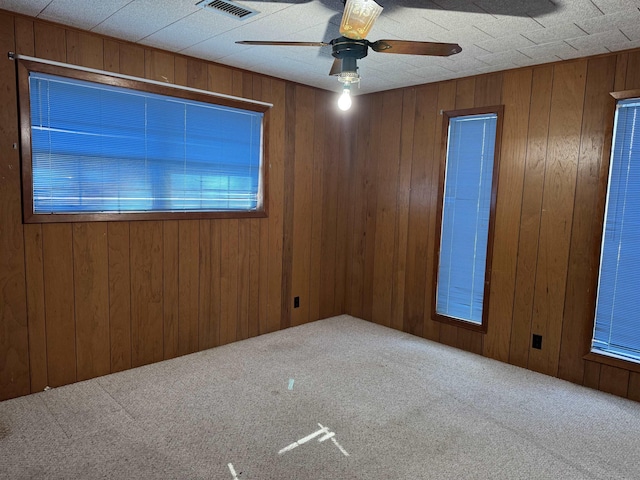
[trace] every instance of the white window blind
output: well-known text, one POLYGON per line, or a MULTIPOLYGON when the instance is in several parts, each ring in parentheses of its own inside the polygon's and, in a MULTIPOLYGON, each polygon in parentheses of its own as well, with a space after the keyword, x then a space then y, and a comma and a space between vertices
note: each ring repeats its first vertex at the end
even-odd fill
POLYGON ((594 333, 592 347, 593 352, 603 353, 640 362, 640 157, 640 99, 618 101, 615 119, 605 216, 597 296, 594 333))
POLYGON ((445 316, 477 324, 482 324, 484 288, 491 200, 493 171, 498 114, 483 114, 449 118, 449 123, 439 259, 437 280, 436 313, 445 316))
POLYGON ((36 72, 29 72, 33 197, 33 210, 35 214, 66 213, 182 212, 203 211, 253 211, 261 206, 262 113, 197 101, 36 72))

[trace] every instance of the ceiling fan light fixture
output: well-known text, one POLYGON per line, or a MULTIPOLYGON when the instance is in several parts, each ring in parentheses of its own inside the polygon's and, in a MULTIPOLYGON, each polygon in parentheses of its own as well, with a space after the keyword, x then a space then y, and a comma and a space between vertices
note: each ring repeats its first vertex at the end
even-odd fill
POLYGON ((340 34, 348 38, 359 40, 366 38, 372 27, 375 21, 384 9, 373 0, 346 0, 345 7, 340 27, 340 34))

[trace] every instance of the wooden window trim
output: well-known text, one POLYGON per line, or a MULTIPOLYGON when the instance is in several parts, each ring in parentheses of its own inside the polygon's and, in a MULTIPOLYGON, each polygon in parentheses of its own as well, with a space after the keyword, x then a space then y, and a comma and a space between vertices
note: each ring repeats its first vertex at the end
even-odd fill
POLYGON ((85 69, 73 68, 51 63, 17 58, 16 63, 17 68, 20 130, 22 178, 23 223, 56 223, 79 222, 156 220, 264 218, 268 216, 269 180, 268 156, 269 146, 269 118, 270 104, 247 101, 229 96, 210 94, 190 89, 184 89, 159 84, 142 79, 124 78, 119 75, 85 69), (118 87, 127 88, 152 93, 263 113, 262 155, 260 176, 262 181, 262 202, 258 210, 246 211, 147 212, 139 213, 79 213, 57 214, 37 214, 33 212, 33 180, 32 171, 29 72, 39 72, 118 87))
POLYGON ((491 275, 495 226, 495 214, 497 197, 503 120, 504 114, 504 105, 497 105, 484 107, 447 111, 442 112, 443 118, 443 123, 441 143, 440 168, 438 191, 438 197, 436 217, 436 232, 434 258, 434 269, 432 287, 432 318, 439 322, 486 334, 488 327, 491 275), (487 114, 497 114, 496 136, 494 152, 494 158, 488 232, 487 253, 485 271, 482 320, 482 324, 477 324, 440 314, 436 312, 437 300, 437 283, 440 259, 440 255, 443 205, 447 154, 447 144, 450 119, 454 117, 487 114))
MULTIPOLYGON (((598 195, 597 224, 594 229, 596 237, 594 243, 596 247, 593 254, 594 258, 593 262, 595 266, 591 280, 592 288, 591 305, 590 312, 592 333, 595 326, 595 316, 603 234, 609 174, 613 142, 615 105, 607 113, 605 139, 605 143, 602 153, 602 158, 600 172, 600 182, 598 195)), ((593 338, 592 334, 585 349, 588 353, 584 355, 582 359, 597 363, 640 373, 640 363, 591 351, 593 338)), ((640 98, 640 89, 634 89, 624 91, 610 92, 610 96, 617 101, 633 98, 640 98)))

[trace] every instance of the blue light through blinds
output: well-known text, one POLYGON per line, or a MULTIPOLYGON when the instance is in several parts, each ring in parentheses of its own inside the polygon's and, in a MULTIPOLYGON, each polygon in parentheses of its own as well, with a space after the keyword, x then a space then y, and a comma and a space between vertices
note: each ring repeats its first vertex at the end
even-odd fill
POLYGON ((438 276, 436 310, 438 314, 478 324, 482 323, 485 270, 487 250, 497 119, 497 114, 484 114, 450 118, 449 126, 438 276))
POLYGON ((260 174, 262 127, 262 113, 45 74, 32 72, 29 77, 31 109, 33 197, 34 213, 92 213, 255 210, 260 206, 260 174))
POLYGON ((592 347, 593 351, 610 354, 640 362, 640 277, 639 273, 640 261, 640 99, 631 99, 618 102, 615 120, 603 238, 597 297, 595 327, 592 347))

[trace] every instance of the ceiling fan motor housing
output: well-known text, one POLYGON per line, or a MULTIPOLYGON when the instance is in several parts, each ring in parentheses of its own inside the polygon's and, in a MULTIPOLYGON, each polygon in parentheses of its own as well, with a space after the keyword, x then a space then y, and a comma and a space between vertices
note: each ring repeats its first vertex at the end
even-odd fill
POLYGON ((355 40, 344 37, 340 37, 331 41, 332 49, 332 56, 341 60, 340 72, 337 79, 346 86, 359 83, 360 77, 357 71, 357 60, 365 57, 368 52, 368 44, 367 40, 355 40))

